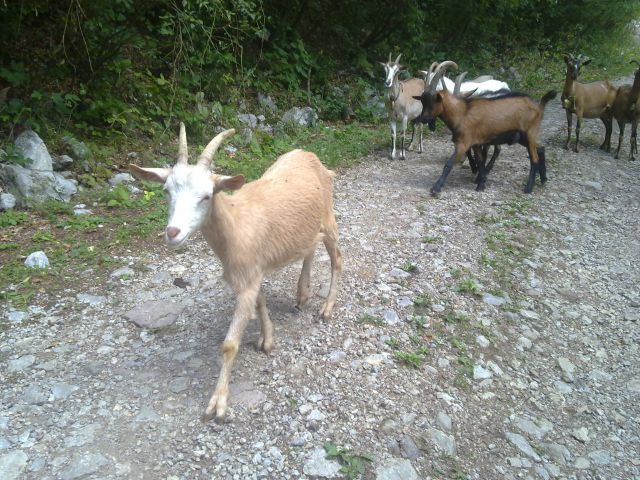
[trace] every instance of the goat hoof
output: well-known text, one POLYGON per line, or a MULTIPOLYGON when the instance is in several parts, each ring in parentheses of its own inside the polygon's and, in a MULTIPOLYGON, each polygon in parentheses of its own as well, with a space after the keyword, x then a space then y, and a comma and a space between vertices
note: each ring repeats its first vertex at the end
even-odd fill
POLYGON ((256 343, 256 348, 259 350, 263 351, 265 354, 269 355, 273 349, 274 344, 272 339, 265 340, 265 339, 261 334, 260 336, 256 343))
POLYGON ((485 189, 485 184, 479 183, 476 188, 476 191, 479 192, 484 191, 485 189))
POLYGON ((202 414, 201 419, 202 423, 208 423, 215 417, 215 423, 220 424, 224 423, 225 419, 224 415, 220 417, 216 417, 213 412, 209 413, 206 412, 202 414))

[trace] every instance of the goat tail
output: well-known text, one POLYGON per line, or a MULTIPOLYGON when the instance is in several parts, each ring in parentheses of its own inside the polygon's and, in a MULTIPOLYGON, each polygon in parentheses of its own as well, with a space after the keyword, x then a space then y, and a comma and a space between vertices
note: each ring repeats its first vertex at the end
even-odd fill
POLYGON ((548 102, 553 99, 557 96, 557 92, 554 90, 552 90, 548 92, 541 98, 540 102, 540 106, 543 111, 545 107, 548 102))

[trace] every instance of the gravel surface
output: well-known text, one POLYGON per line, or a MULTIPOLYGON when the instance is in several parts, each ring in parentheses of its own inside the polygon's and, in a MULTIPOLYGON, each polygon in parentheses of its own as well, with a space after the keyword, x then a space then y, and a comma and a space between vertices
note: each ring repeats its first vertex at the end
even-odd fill
POLYGON ((345 266, 333 320, 323 324, 316 319, 329 276, 329 259, 319 247, 311 279, 316 296, 301 313, 293 309, 299 265, 289 267, 267 279, 264 291, 276 329, 274 352, 269 357, 252 347, 260 332, 256 321, 246 332, 233 376, 227 424, 199 421, 220 370, 219 350, 232 314, 234 298, 222 280, 219 265, 199 236, 180 252, 167 250, 159 236, 129 253, 129 269, 79 283, 49 308, 31 307, 25 315, 12 310, 0 315, 0 368, 4 371, 0 396, 0 479, 144 478, 285 479, 344 478, 357 455, 365 455, 365 479, 473 479, 510 478, 640 479, 640 364, 639 360, 640 276, 640 162, 627 162, 628 141, 619 161, 598 149, 604 132, 599 120, 585 120, 581 154, 564 151, 565 117, 558 98, 548 105, 542 131, 549 165, 549 182, 529 195, 521 194, 529 170, 525 149, 519 146, 504 147, 483 193, 475 193, 469 168, 454 167, 439 200, 427 194, 453 147, 444 129, 426 138, 424 155, 411 152, 407 161, 389 161, 383 151, 337 176, 335 197, 345 266), (329 441, 339 449, 337 457, 327 459, 323 446, 329 441))

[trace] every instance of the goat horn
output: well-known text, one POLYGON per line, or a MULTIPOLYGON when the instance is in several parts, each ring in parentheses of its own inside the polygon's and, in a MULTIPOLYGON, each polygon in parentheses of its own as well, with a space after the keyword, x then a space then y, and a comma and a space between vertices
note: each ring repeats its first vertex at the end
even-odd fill
POLYGON ((178 152, 178 157, 177 164, 188 164, 188 155, 186 135, 186 131, 185 126, 183 122, 181 122, 180 125, 179 139, 178 152))
POLYGON ((391 60, 392 52, 389 52, 388 62, 386 63, 391 63, 392 59, 391 60))
POLYGON ((640 67, 640 62, 637 60, 632 60, 628 63, 632 64, 634 63, 640 67))
POLYGON ((202 152, 198 160, 197 164, 205 167, 209 169, 214 155, 224 140, 229 137, 235 134, 235 129, 229 129, 220 133, 212 140, 209 143, 202 152))
POLYGON ((464 79, 468 72, 462 72, 456 79, 453 94, 456 95, 460 95, 461 85, 464 79))
POLYGON ((443 62, 438 65, 435 71, 431 82, 429 88, 430 93, 435 93, 437 85, 440 80, 444 75, 446 71, 447 67, 452 66, 457 70, 458 66, 455 62, 447 60, 443 62))
POLYGON ((398 64, 402 54, 399 54, 396 59, 394 63, 398 64))

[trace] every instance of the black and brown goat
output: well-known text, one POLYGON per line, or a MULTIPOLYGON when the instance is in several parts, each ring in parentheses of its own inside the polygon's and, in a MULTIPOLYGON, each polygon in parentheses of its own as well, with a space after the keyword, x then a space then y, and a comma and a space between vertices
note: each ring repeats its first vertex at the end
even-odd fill
POLYGON ((616 119, 619 127, 619 142, 615 154, 615 158, 618 159, 626 123, 632 123, 632 130, 630 142, 630 151, 629 160, 635 160, 633 153, 637 153, 636 134, 640 103, 639 99, 640 95, 640 62, 633 60, 629 63, 636 63, 639 67, 635 73, 633 85, 626 85, 619 87, 612 108, 613 117, 616 119))
MULTIPOLYGON (((455 161, 461 161, 469 149, 474 147, 474 152, 482 158, 480 147, 495 143, 521 143, 527 147, 530 159, 530 169, 529 178, 524 191, 529 194, 532 190, 536 177, 539 173, 542 184, 546 181, 546 168, 544 156, 539 157, 537 141, 545 104, 556 96, 556 91, 551 91, 544 95, 539 104, 524 94, 512 92, 487 98, 461 98, 446 91, 437 92, 435 87, 445 70, 441 70, 429 84, 429 88, 419 98, 423 105, 420 121, 427 122, 437 117, 441 118, 453 134, 455 149, 453 154, 446 163, 442 174, 430 190, 433 196, 440 192, 455 161)), ((479 186, 486 176, 484 159, 478 163, 479 186)))
POLYGON ((566 78, 561 98, 563 107, 566 111, 567 123, 567 138, 564 149, 569 149, 572 125, 572 117, 575 112, 577 118, 576 127, 576 143, 574 151, 578 153, 580 131, 583 118, 600 118, 605 126, 605 138, 600 148, 606 151, 610 151, 612 128, 612 113, 611 108, 615 98, 617 89, 608 81, 599 81, 587 83, 581 83, 577 81, 582 66, 589 64, 592 60, 581 54, 576 58, 569 54, 565 54, 564 59, 567 66, 566 78))

